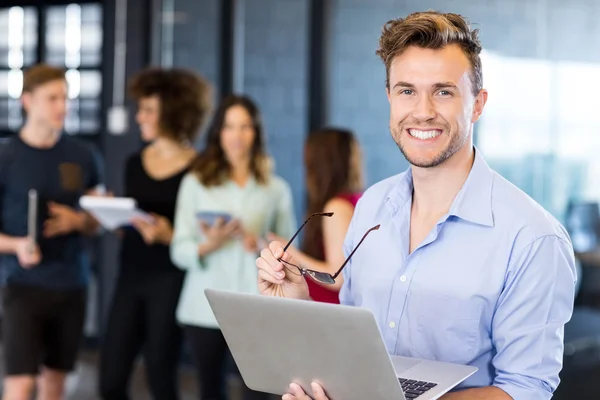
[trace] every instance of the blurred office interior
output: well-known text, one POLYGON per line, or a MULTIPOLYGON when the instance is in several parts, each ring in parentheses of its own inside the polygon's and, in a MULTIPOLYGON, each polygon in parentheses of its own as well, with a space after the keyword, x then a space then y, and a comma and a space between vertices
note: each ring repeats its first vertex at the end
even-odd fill
MULTIPOLYGON (((22 69, 42 61, 68 69, 70 110, 65 125, 66 134, 78 136, 98 146, 105 160, 107 188, 118 194, 122 191, 122 171, 124 159, 142 146, 134 119, 135 105, 125 94, 127 79, 146 65, 174 66, 194 69, 209 79, 215 88, 215 101, 230 92, 246 93, 256 100, 263 113, 269 150, 275 160, 277 173, 291 184, 298 221, 302 219, 305 202, 301 147, 309 130, 328 124, 348 127, 356 132, 363 147, 368 185, 405 169, 408 165, 391 139, 388 129, 389 110, 384 88, 385 69, 375 53, 381 28, 387 20, 415 11, 433 9, 463 14, 479 28, 484 46, 483 61, 484 86, 490 90, 489 101, 481 121, 476 126, 475 143, 492 167, 531 196, 568 227, 582 270, 574 317, 565 332, 565 365, 556 399, 600 399, 600 388, 595 381, 600 374, 600 162, 600 118, 596 116, 600 86, 600 2, 594 0, 451 0, 126 0, 86 1, 42 0, 0 0, 0 132, 3 137, 15 134, 22 122, 20 103, 22 69)), ((95 398, 93 355, 101 334, 116 277, 118 238, 107 234, 88 243, 94 255, 94 277, 90 292, 86 330, 86 379, 72 380, 74 399, 95 398)))

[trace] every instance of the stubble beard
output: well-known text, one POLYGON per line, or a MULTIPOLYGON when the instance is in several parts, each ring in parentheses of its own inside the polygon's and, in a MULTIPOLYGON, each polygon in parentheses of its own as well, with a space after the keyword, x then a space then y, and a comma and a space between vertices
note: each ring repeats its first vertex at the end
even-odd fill
MULTIPOLYGON (((466 134, 458 132, 452 133, 448 126, 441 129, 443 129, 442 135, 448 134, 449 131, 452 136, 450 142, 435 156, 431 159, 427 160, 420 160, 415 157, 411 156, 405 147, 402 140, 402 133, 404 129, 401 125, 395 128, 390 128, 393 139, 408 162, 415 167, 426 168, 433 168, 439 166, 447 160, 459 150, 461 149, 466 142, 468 137, 466 134)), ((440 129, 440 127, 430 127, 430 129, 440 129)))

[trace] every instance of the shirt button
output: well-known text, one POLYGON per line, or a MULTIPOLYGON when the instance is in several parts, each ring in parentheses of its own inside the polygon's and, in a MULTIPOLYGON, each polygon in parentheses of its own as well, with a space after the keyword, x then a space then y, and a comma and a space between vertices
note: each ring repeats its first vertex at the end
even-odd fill
POLYGON ((406 282, 407 279, 406 276, 401 276, 400 279, 401 282, 406 282))
POLYGON ((389 327, 391 328, 395 328, 396 325, 394 321, 393 321, 389 323, 389 327))

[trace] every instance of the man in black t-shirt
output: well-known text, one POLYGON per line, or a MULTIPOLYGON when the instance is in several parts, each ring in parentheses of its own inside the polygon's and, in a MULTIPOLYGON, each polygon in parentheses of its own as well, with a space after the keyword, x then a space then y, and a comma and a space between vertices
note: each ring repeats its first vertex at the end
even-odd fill
POLYGON ((78 201, 82 195, 92 192, 102 183, 98 157, 90 147, 74 138, 61 134, 66 113, 67 87, 64 70, 39 64, 27 71, 24 77, 22 101, 27 118, 19 134, 0 147, 0 269, 3 275, 3 339, 6 376, 4 382, 4 399, 29 399, 35 389, 36 375, 40 375, 38 394, 45 399, 62 399, 66 375, 74 366, 84 326, 89 264, 82 242, 84 234, 93 234, 97 228, 96 222, 86 213, 78 209, 78 201), (33 242, 27 237, 28 193, 31 188, 38 192, 37 236, 33 242))

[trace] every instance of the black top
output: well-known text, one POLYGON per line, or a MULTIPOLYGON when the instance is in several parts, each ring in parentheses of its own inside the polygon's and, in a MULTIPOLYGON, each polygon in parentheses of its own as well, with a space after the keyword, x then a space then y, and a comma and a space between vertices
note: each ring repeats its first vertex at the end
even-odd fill
MULTIPOLYGON (((180 183, 190 168, 187 168, 165 179, 157 180, 148 175, 143 165, 141 153, 139 153, 132 156, 127 160, 125 174, 125 196, 133 198, 137 201, 138 207, 142 210, 164 216, 173 224, 176 201, 180 183)), ((121 276, 130 276, 135 279, 150 273, 167 273, 184 274, 170 261, 169 247, 162 244, 147 245, 137 230, 132 227, 123 228, 124 233, 121 250, 121 276)))
POLYGON ((75 138, 63 134, 54 146, 46 149, 31 147, 16 134, 0 146, 0 232, 12 236, 27 236, 28 204, 28 193, 31 188, 38 191, 37 238, 41 253, 41 263, 30 269, 21 268, 15 255, 0 255, 0 264, 3 276, 2 283, 60 289, 73 289, 86 286, 89 278, 89 262, 81 233, 74 233, 47 239, 42 236, 43 223, 48 217, 48 202, 53 201, 77 209, 80 196, 103 182, 99 156, 91 147, 75 138))

